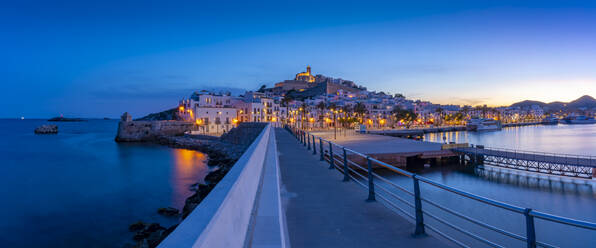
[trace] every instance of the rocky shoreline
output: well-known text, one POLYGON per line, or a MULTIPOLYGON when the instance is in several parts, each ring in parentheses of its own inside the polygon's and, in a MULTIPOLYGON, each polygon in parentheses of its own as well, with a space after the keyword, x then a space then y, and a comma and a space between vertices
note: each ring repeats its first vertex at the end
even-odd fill
MULTIPOLYGON (((191 190, 195 192, 186 199, 183 209, 178 214, 178 210, 173 208, 163 208, 157 209, 158 213, 166 216, 179 217, 181 222, 193 211, 227 173, 248 147, 260 133, 266 124, 258 123, 241 123, 238 127, 234 128, 219 138, 201 135, 167 136, 160 136, 152 142, 174 148, 181 148, 195 150, 204 153, 208 156, 208 166, 214 169, 203 179, 204 183, 197 183, 192 185, 191 190)), ((175 229, 178 224, 166 228, 156 223, 147 224, 140 221, 130 225, 129 230, 134 233, 133 240, 137 243, 132 247, 144 248, 155 247, 171 233, 175 229)))

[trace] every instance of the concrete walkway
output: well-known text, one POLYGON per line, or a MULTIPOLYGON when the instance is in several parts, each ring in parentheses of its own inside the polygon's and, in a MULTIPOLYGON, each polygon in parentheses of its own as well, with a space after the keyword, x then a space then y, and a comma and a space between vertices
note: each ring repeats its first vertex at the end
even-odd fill
POLYGON ((277 128, 276 133, 280 167, 282 188, 282 199, 285 211, 290 243, 293 248, 306 247, 445 247, 449 246, 432 237, 413 238, 411 235, 415 226, 378 202, 366 203, 367 191, 352 182, 347 183, 342 182, 343 176, 338 171, 327 169, 329 164, 319 161, 318 155, 314 155, 297 141, 289 132, 283 129, 277 128))
POLYGON ((433 151, 440 151, 442 144, 433 142, 419 141, 408 139, 389 136, 370 134, 355 134, 353 130, 349 130, 347 134, 348 135, 338 134, 335 139, 332 131, 320 131, 312 132, 314 135, 328 139, 338 144, 362 153, 365 154, 386 154, 433 151))

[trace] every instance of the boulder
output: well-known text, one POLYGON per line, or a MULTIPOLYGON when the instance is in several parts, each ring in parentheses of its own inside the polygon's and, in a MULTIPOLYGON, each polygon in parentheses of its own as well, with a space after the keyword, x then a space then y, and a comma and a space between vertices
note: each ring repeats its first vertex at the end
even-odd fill
POLYGON ((144 229, 145 227, 145 223, 141 222, 143 221, 139 221, 135 223, 134 223, 129 226, 129 230, 132 231, 139 231, 144 229))
POLYGON ((37 134, 57 134, 58 132, 58 126, 56 125, 42 125, 38 127, 33 131, 37 134))
POLYGON ((162 215, 167 216, 174 216, 178 215, 179 211, 178 209, 170 207, 165 207, 167 208, 159 208, 157 212, 162 215))

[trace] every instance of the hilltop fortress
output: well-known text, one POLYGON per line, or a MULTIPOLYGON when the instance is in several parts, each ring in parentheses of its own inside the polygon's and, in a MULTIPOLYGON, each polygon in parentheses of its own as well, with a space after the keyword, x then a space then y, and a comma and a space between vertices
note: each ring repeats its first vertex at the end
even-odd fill
POLYGON ((311 71, 311 67, 307 66, 306 71, 297 73, 294 80, 286 80, 282 82, 276 83, 274 87, 266 90, 274 93, 272 94, 282 95, 288 92, 295 97, 311 97, 319 95, 345 93, 356 95, 363 91, 366 91, 366 88, 357 85, 352 81, 327 77, 320 74, 314 76, 311 71))

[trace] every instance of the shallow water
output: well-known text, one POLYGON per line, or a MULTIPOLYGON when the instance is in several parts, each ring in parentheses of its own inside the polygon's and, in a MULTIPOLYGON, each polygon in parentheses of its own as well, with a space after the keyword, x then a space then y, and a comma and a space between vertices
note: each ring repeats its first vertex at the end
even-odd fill
POLYGON ((117 144, 114 140, 117 128, 117 120, 92 120, 85 122, 58 122, 59 135, 35 135, 33 131, 35 127, 47 122, 42 120, 0 120, 0 154, 2 161, 0 168, 0 196, 3 200, 0 206, 0 243, 5 247, 118 247, 132 241, 132 233, 128 232, 128 225, 139 220, 146 222, 157 222, 166 227, 176 223, 178 219, 160 216, 156 212, 157 208, 170 206, 181 209, 186 198, 191 195, 190 185, 200 180, 208 173, 207 156, 199 152, 146 144, 117 144))

